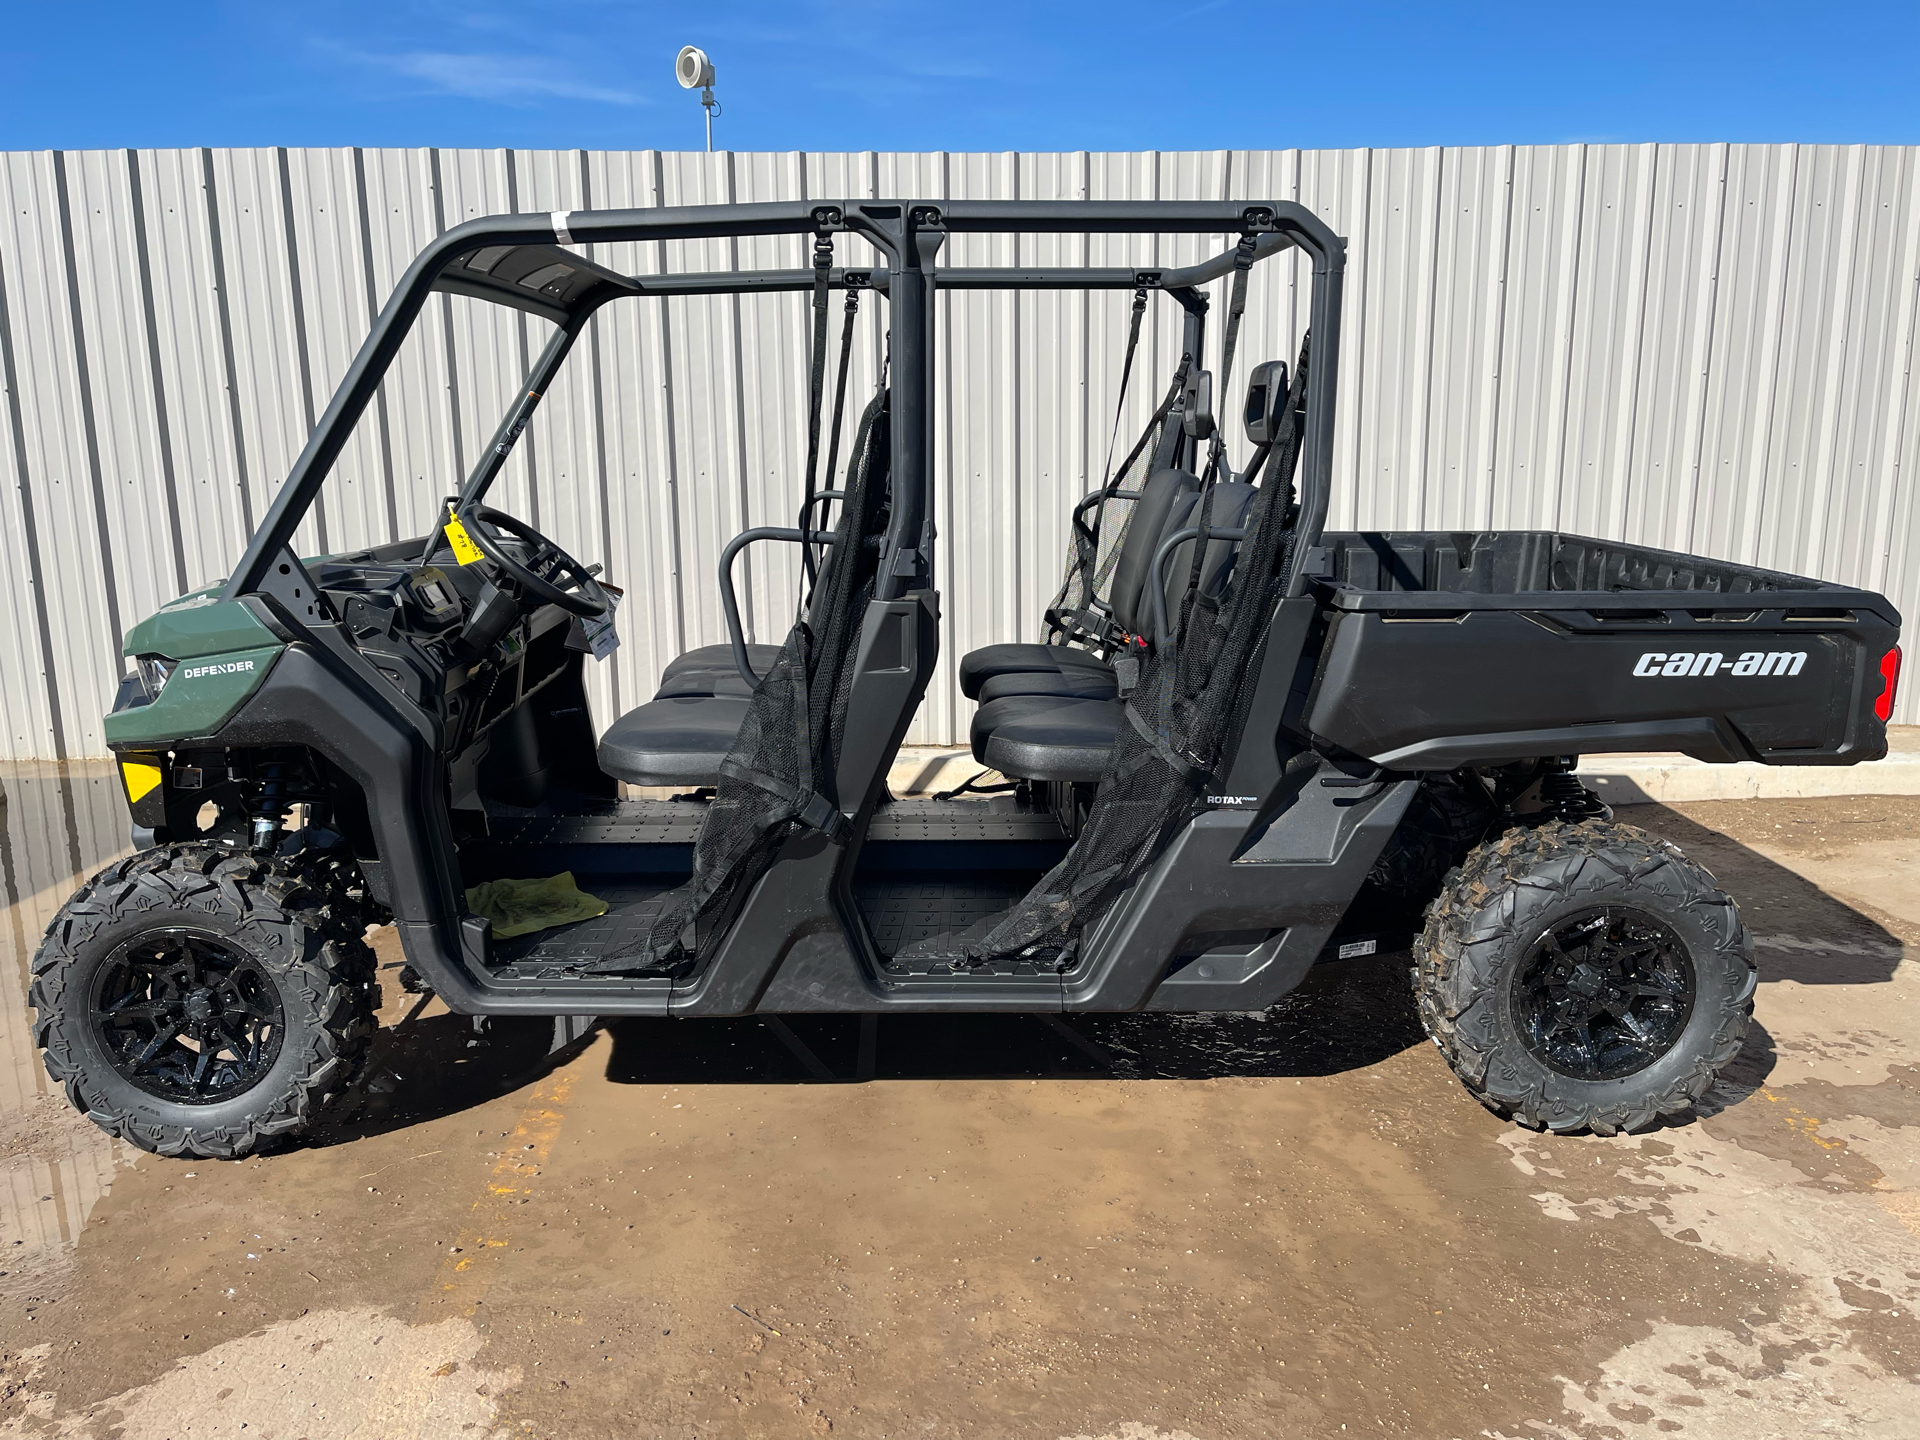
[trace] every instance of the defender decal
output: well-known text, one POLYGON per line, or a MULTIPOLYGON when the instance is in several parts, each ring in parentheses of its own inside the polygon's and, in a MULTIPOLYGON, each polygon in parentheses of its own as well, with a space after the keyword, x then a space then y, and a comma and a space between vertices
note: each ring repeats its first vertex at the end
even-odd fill
POLYGON ((256 666, 253 659, 228 662, 211 663, 182 668, 179 672, 179 679, 190 679, 203 676, 252 672, 256 666))
POLYGON ((1648 652, 1641 655, 1632 672, 1638 677, 1693 677, 1718 675, 1724 669, 1733 676, 1791 676, 1800 674, 1807 658, 1807 652, 1755 652, 1743 652, 1730 664, 1721 652, 1648 652))

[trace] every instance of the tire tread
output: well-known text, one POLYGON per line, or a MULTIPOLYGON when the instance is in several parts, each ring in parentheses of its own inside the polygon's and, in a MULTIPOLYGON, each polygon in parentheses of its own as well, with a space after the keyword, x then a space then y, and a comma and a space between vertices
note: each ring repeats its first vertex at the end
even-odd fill
POLYGON ((1677 846, 1633 826, 1608 819, 1511 830, 1475 848, 1445 880, 1414 946, 1411 979, 1422 1026, 1468 1090, 1491 1111, 1535 1130, 1572 1131, 1586 1128, 1603 1135, 1646 1129, 1664 1116, 1682 1113, 1704 1096, 1744 1044, 1756 978, 1751 939, 1734 903, 1705 867, 1687 857, 1677 846), (1502 1062, 1486 1008, 1497 1003, 1497 988, 1488 972, 1495 953, 1515 941, 1526 899, 1568 896, 1590 867, 1600 867, 1610 884, 1691 912, 1713 936, 1716 960, 1747 972, 1714 1019, 1711 1035, 1684 1074, 1656 1092, 1604 1104, 1570 1104, 1564 1096, 1550 1096, 1543 1080, 1502 1062))
POLYGON ((265 859, 212 843, 168 844, 115 861, 82 885, 51 921, 31 968, 29 1002, 37 1012, 31 1031, 52 1079, 63 1088, 73 1106, 108 1133, 150 1152, 176 1158, 237 1159, 303 1129, 318 1110, 352 1084, 363 1065, 377 1027, 377 962, 363 935, 367 916, 362 903, 342 881, 340 867, 304 856, 265 859), (88 941, 129 914, 162 909, 220 909, 267 953, 286 957, 282 988, 301 986, 305 995, 282 994, 283 1003, 307 1006, 316 1020, 302 1065, 246 1124, 161 1124, 116 1108, 74 1053, 68 979, 88 941))

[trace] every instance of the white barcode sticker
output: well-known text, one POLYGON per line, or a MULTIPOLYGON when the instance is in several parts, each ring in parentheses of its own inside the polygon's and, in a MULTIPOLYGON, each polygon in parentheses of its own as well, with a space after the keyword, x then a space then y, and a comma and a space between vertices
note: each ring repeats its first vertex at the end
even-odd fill
POLYGON ((1377 942, 1371 939, 1343 943, 1337 949, 1337 958, 1344 959, 1376 954, 1377 942))

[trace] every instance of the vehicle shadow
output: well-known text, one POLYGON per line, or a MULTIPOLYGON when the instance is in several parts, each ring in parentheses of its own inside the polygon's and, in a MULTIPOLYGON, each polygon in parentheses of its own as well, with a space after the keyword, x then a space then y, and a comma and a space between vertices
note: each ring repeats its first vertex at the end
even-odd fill
MULTIPOLYGON (((1406 956, 1388 955, 1323 967, 1269 1012, 1248 1014, 1002 1015, 808 1015, 611 1020, 603 1026, 611 1038, 606 1076, 619 1084, 756 1084, 845 1083, 875 1080, 1316 1077, 1372 1065, 1424 1040, 1408 993, 1406 956)), ((590 1033, 554 1051, 554 1022, 547 1018, 495 1018, 477 1027, 470 1018, 443 1013, 407 1019, 379 1031, 360 1082, 310 1128, 300 1145, 330 1148, 469 1110, 534 1082, 595 1042, 590 1033)))
POLYGON ((626 1019, 608 1023, 613 1042, 607 1078, 622 1084, 702 1084, 974 1079, 1191 1079, 1303 1077, 1329 1075, 1378 1063, 1425 1039, 1410 999, 1406 955, 1386 955, 1319 967, 1299 989, 1267 1012, 1203 1014, 946 1015, 928 1014, 754 1016, 734 1019, 626 1019))
POLYGON ((1641 804, 1619 809, 1617 818, 1669 840, 1712 871, 1722 887, 1736 900, 1753 939, 1762 983, 1785 980, 1811 985, 1883 984, 1890 980, 1903 954, 1902 940, 1874 919, 1824 891, 1808 879, 1743 844, 1661 804, 1641 804))
POLYGON ((327 1108, 298 1143, 304 1147, 328 1147, 383 1134, 471 1109, 519 1089, 574 1057, 592 1041, 589 1034, 560 1049, 553 1049, 554 1021, 547 1017, 498 1017, 477 1028, 471 1017, 443 1013, 412 1018, 378 1031, 361 1077, 348 1093, 327 1108))

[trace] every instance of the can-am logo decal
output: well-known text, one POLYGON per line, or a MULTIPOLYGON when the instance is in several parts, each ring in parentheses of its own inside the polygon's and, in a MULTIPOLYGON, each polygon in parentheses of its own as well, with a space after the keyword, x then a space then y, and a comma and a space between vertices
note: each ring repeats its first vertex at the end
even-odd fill
POLYGON ((1715 676, 1723 671, 1734 676, 1792 676, 1800 673, 1807 658, 1806 652, 1755 652, 1742 652, 1731 664, 1723 653, 1715 652, 1649 652, 1641 655, 1632 673, 1641 677, 1682 677, 1715 676))
POLYGON ((185 679, 211 675, 251 672, 255 667, 255 662, 249 659, 230 662, 213 663, 182 669, 179 677, 185 679))

